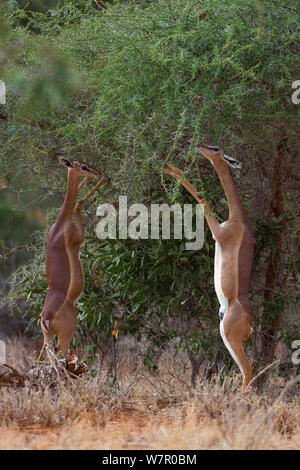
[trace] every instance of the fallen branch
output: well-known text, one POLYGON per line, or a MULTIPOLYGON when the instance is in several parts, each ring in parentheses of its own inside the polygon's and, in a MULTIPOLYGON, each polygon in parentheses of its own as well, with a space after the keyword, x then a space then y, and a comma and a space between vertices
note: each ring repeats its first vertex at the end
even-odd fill
POLYGON ((2 367, 3 366, 10 370, 10 374, 0 374, 0 385, 5 385, 3 386, 10 385, 14 385, 23 386, 25 383, 27 377, 20 373, 14 368, 13 367, 8 365, 9 364, 2 364, 2 367))

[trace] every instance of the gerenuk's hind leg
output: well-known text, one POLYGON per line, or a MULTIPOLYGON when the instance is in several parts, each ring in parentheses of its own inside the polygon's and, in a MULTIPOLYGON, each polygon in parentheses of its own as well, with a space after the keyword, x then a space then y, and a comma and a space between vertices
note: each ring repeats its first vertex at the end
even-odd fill
POLYGON ((70 302, 67 302, 64 306, 63 310, 59 312, 53 321, 53 327, 56 332, 58 341, 57 342, 57 349, 56 347, 57 356, 61 358, 65 356, 68 351, 71 342, 76 330, 77 324, 77 317, 74 305, 70 302))
POLYGON ((42 320, 41 323, 41 328, 43 333, 44 339, 43 345, 42 347, 38 358, 37 361, 40 362, 45 348, 50 348, 55 349, 54 340, 54 338, 49 329, 49 321, 46 321, 42 320))
POLYGON ((248 338, 251 332, 251 328, 249 320, 250 319, 249 315, 238 301, 236 301, 229 306, 220 324, 220 332, 225 345, 242 373, 243 379, 243 389, 244 391, 252 377, 252 368, 247 358, 243 348, 243 341, 248 338))

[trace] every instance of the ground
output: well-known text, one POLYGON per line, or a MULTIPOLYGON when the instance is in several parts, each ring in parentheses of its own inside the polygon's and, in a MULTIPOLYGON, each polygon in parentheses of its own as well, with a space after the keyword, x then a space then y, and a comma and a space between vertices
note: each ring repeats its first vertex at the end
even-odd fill
MULTIPOLYGON (((5 386, 0 389, 0 449, 165 449, 169 450, 210 449, 300 449, 300 399, 298 387, 287 387, 287 381, 273 373, 264 391, 253 391, 247 395, 242 394, 240 389, 241 379, 239 372, 223 380, 216 376, 208 382, 200 376, 196 387, 193 391, 190 386, 190 371, 184 355, 175 358, 169 353, 161 359, 159 369, 154 372, 148 371, 133 355, 129 356, 124 349, 119 355, 117 385, 111 387, 111 381, 105 361, 94 364, 93 368, 100 370, 94 378, 89 373, 86 377, 76 379, 32 380, 21 386, 5 386)), ((36 352, 21 340, 8 343, 8 358, 13 366, 25 374, 36 365, 36 352)))

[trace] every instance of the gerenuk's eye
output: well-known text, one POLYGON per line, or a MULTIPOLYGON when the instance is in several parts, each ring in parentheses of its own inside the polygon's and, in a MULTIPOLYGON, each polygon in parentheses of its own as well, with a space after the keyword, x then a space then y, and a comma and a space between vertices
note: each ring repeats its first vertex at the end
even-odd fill
POLYGON ((87 171, 88 169, 88 167, 84 165, 82 165, 81 168, 83 171, 87 171))

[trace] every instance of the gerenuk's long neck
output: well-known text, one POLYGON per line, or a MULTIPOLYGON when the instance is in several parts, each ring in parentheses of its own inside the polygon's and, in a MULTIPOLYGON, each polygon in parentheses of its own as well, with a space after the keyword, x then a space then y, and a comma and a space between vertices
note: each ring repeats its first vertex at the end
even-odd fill
POLYGON ((80 179, 80 175, 76 174, 72 169, 68 169, 67 186, 67 192, 65 197, 64 202, 58 215, 58 217, 62 217, 64 221, 65 220, 72 220, 73 213, 75 205, 79 181, 80 179))
POLYGON ((243 222, 249 224, 248 219, 237 190, 234 183, 228 164, 224 161, 217 161, 219 162, 213 163, 213 165, 218 175, 224 190, 228 202, 229 208, 229 214, 230 218, 235 217, 243 220, 243 222))

